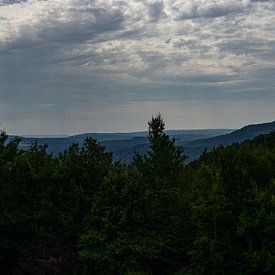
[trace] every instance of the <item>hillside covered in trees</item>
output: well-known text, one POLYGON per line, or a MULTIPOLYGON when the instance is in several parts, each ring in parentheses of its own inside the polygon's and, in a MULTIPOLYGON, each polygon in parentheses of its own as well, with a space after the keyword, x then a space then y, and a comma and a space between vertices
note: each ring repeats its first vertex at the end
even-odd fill
POLYGON ((164 122, 159 115, 150 120, 148 133, 149 149, 145 155, 136 154, 132 162, 128 165, 112 162, 112 154, 108 152, 92 138, 87 137, 83 145, 74 144, 57 156, 47 153, 47 147, 35 144, 25 152, 19 149, 20 139, 8 141, 4 132, 0 137, 0 216, 0 266, 1 274, 275 274, 275 132, 226 147, 220 146, 209 152, 205 152, 196 160, 188 164, 182 147, 176 145, 164 131, 164 122))

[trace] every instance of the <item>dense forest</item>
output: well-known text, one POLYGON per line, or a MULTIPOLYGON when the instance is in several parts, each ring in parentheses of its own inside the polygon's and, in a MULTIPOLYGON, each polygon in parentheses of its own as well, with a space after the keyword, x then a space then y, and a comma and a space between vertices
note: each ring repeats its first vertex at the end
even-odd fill
POLYGON ((57 157, 47 152, 47 146, 34 144, 27 151, 19 150, 20 138, 8 142, 6 135, 3 131, 0 136, 0 214, 0 274, 185 274, 275 274, 275 132, 226 147, 220 146, 209 152, 205 151, 197 160, 187 164, 183 148, 175 145, 175 141, 164 132, 164 122, 159 114, 149 122, 149 151, 144 155, 137 154, 129 165, 112 161, 112 154, 108 152, 92 138, 86 138, 84 145, 73 144, 57 157))

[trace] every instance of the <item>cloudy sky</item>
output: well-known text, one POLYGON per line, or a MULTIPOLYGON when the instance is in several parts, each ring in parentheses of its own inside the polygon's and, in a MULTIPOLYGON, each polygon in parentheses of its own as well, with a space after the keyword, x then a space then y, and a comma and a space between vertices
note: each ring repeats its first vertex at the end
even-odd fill
POLYGON ((84 132, 145 130, 147 122, 154 113, 162 112, 168 129, 212 128, 235 128, 251 123, 271 121, 275 120, 275 0, 120 0, 0 0, 0 128, 5 128, 8 133, 25 134, 70 134, 84 132))

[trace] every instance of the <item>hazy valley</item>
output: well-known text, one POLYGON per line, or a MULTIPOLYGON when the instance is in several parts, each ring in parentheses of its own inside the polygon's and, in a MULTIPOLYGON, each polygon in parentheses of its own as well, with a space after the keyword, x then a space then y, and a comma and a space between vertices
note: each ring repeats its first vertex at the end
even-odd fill
MULTIPOLYGON (((147 131, 140 131, 139 132, 119 133, 87 133, 65 137, 42 137, 34 136, 22 137, 22 141, 20 144, 20 149, 26 149, 36 142, 41 145, 48 144, 48 152, 52 153, 55 155, 64 151, 70 144, 75 143, 82 144, 86 137, 92 137, 98 141, 101 145, 105 146, 106 150, 112 152, 114 161, 121 161, 128 164, 132 159, 135 153, 145 154, 148 149, 147 131)), ((235 130, 231 129, 212 129, 190 130, 168 130, 164 132, 175 139, 175 143, 180 146, 183 146, 185 150, 184 152, 188 157, 188 161, 191 161, 199 157, 202 152, 206 149, 209 150, 220 145, 226 146, 234 143, 238 143, 248 139, 252 139, 259 135, 269 133, 275 130, 275 121, 267 123, 248 125, 240 129, 235 130)), ((10 139, 15 138, 12 135, 10 139)))

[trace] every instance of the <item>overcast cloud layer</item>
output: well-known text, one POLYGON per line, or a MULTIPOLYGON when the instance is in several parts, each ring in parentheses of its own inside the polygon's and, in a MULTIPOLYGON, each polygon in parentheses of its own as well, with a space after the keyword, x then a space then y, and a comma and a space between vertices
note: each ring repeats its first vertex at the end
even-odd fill
POLYGON ((12 133, 74 133, 90 131, 117 131, 144 130, 151 115, 160 112, 164 115, 168 128, 196 128, 239 127, 245 124, 275 120, 275 1, 245 0, 97 0, 90 1, 86 0, 0 0, 0 117, 1 127, 12 133))

